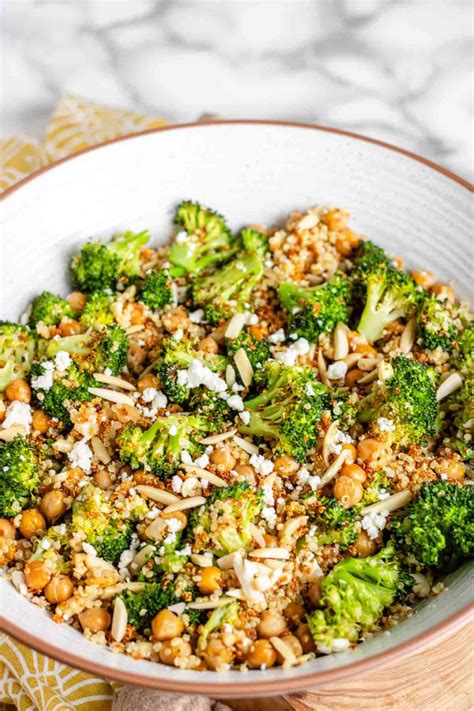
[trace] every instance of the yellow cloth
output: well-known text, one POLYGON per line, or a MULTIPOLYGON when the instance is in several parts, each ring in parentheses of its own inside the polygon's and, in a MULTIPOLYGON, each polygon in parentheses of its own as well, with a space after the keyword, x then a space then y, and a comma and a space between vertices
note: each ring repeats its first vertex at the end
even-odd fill
MULTIPOLYGON (((132 112, 100 106, 71 96, 64 96, 59 102, 48 123, 43 142, 19 137, 12 137, 1 141, 2 164, 0 172, 0 190, 4 190, 36 170, 53 161, 92 145, 110 140, 119 136, 165 125, 164 121, 132 112)), ((75 708, 84 711, 108 711, 112 708, 113 689, 108 682, 50 659, 26 647, 6 635, 0 635, 0 703, 12 704, 22 711, 37 709, 41 711, 70 711, 75 708)))

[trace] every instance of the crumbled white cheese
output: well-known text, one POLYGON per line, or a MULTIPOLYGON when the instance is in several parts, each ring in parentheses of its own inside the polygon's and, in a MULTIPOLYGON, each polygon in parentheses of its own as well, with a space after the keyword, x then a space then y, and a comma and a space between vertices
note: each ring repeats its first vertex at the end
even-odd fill
POLYGON ((265 506, 262 510, 261 515, 263 519, 267 522, 270 528, 274 528, 277 518, 277 514, 274 507, 269 506, 265 506))
POLYGON ((394 421, 384 417, 379 417, 377 420, 377 424, 380 431, 391 432, 393 432, 396 428, 394 421))
POLYGON ((276 344, 284 342, 286 340, 286 336, 283 328, 280 328, 280 329, 269 336, 267 340, 272 344, 276 344))
POLYGON ((91 471, 91 463, 93 455, 92 451, 87 443, 88 439, 84 438, 75 444, 69 453, 68 456, 71 463, 72 467, 79 467, 88 475, 91 471))
POLYGON ((171 483, 172 488, 174 492, 178 494, 181 492, 182 484, 182 480, 178 475, 174 475, 172 478, 171 483))
POLYGON ((181 454, 181 462, 185 464, 192 464, 193 462, 192 458, 188 451, 182 449, 181 454))
POLYGON ((142 396, 142 400, 143 398, 144 402, 148 403, 152 402, 155 397, 158 393, 158 392, 155 388, 151 387, 148 387, 143 390, 142 396))
POLYGON ((181 244, 185 243, 188 238, 188 234, 184 229, 176 234, 175 239, 176 243, 181 244))
POLYGON ((250 463, 254 468, 257 472, 263 476, 267 476, 272 472, 274 467, 273 462, 262 455, 252 454, 250 458, 250 463))
POLYGON ((305 394, 311 397, 315 395, 315 392, 310 382, 306 383, 304 390, 305 394))
POLYGON ((239 412, 239 416, 244 423, 244 424, 248 425, 250 420, 250 412, 246 410, 239 412))
POLYGON ((170 532, 174 533, 178 532, 181 528, 182 527, 182 523, 179 519, 175 518, 170 518, 165 520, 167 527, 170 532))
POLYGON ((5 429, 13 426, 24 426, 27 435, 30 431, 30 427, 32 422, 32 415, 30 405, 17 400, 11 402, 6 411, 6 415, 3 422, 3 426, 5 429))
POLYGON ((308 354, 310 347, 309 342, 304 338, 299 338, 284 351, 279 352, 275 354, 275 359, 287 366, 293 366, 298 358, 299 357, 308 354))
POLYGON ((259 319, 257 315, 258 314, 251 314, 248 319, 247 323, 250 325, 255 325, 259 323, 259 319))
POLYGON ((328 366, 327 373, 329 379, 334 380, 338 380, 344 378, 347 372, 347 364, 343 361, 339 361, 332 363, 328 366))
POLYGON ((184 332, 182 328, 179 328, 174 332, 173 337, 176 341, 181 341, 184 335, 184 332))
POLYGON ((227 389, 227 385, 225 381, 215 373, 208 368, 198 359, 193 359, 186 370, 179 370, 177 374, 177 383, 181 386, 185 385, 193 389, 202 385, 215 392, 223 392, 227 389))
POLYGON ((236 394, 232 395, 226 399, 227 404, 233 409, 240 411, 242 411, 244 408, 242 397, 236 394))
POLYGON ((268 485, 264 485, 262 488, 263 494, 263 500, 265 504, 269 506, 273 506, 274 504, 274 498, 272 486, 268 485))
POLYGON ((186 544, 182 549, 174 551, 177 556, 187 556, 191 555, 192 551, 190 544, 186 544))
POLYGON ((370 512, 363 517, 361 523, 362 527, 367 533, 369 537, 373 540, 377 538, 379 534, 385 527, 387 519, 388 513, 383 511, 378 513, 376 512, 370 512))
POLYGON ((64 351, 59 351, 56 355, 54 361, 55 368, 59 372, 64 372, 71 364, 71 358, 68 352, 64 351))
POLYGON ((193 461, 195 465, 205 469, 208 466, 209 462, 209 456, 205 453, 193 461))
POLYGON ((310 487, 313 492, 320 486, 321 482, 321 478, 317 475, 310 475, 307 469, 301 468, 297 474, 297 483, 303 487, 307 483, 310 487))
POLYGON ((169 428, 169 434, 170 436, 174 436, 177 434, 178 430, 176 426, 177 425, 171 425, 169 428))
POLYGON ((204 315, 204 310, 201 308, 189 313, 189 318, 192 323, 194 323, 198 324, 202 322, 204 315))
POLYGON ((388 492, 384 489, 381 489, 381 490, 378 495, 378 500, 384 500, 390 497, 390 492, 388 492))
POLYGON ((444 472, 443 471, 440 475, 440 479, 445 480, 449 479, 448 478, 448 475, 444 472))
POLYGON ((95 548, 90 544, 86 542, 83 542, 82 545, 84 552, 88 554, 96 557, 97 556, 97 552, 95 548))
POLYGON ((42 364, 43 373, 42 374, 31 379, 31 385, 33 389, 37 389, 48 390, 53 386, 53 381, 54 363, 47 361, 42 364))
POLYGON ((177 538, 176 533, 174 532, 170 532, 163 540, 164 544, 173 544, 176 542, 177 538))

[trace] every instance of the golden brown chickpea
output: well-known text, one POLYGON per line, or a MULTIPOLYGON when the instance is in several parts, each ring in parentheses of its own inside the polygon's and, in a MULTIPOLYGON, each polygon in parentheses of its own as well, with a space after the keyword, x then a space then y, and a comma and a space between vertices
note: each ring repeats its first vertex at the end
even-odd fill
POLYGON ((276 458, 274 462, 274 470, 277 474, 283 478, 287 478, 296 473, 300 469, 300 464, 292 457, 287 455, 283 455, 276 458))
POLYGON ((224 445, 213 450, 210 456, 211 463, 215 465, 220 471, 226 472, 231 471, 234 467, 236 460, 231 451, 230 447, 224 445))
POLYGON ((173 512, 161 512, 161 518, 166 519, 174 519, 180 522, 180 527, 177 531, 183 531, 186 526, 188 520, 186 514, 182 511, 177 511, 173 512))
POLYGON ((346 476, 355 480, 362 483, 367 479, 367 475, 363 468, 358 465, 353 463, 351 464, 345 463, 341 469, 341 476, 346 476))
POLYGON ((321 595, 321 585, 319 580, 315 580, 310 586, 307 592, 307 596, 310 602, 313 607, 318 607, 320 603, 321 595))
POLYGON ((300 642, 302 647, 303 653, 307 654, 315 651, 315 643, 309 627, 307 623, 303 623, 298 626, 296 633, 296 636, 300 642))
POLYGON ((376 541, 369 537, 366 531, 360 531, 355 542, 352 547, 358 557, 364 558, 375 554, 378 548, 376 541))
POLYGON ((214 638, 209 641, 203 654, 206 663, 208 667, 214 670, 222 669, 224 666, 232 664, 234 657, 233 651, 230 647, 226 647, 224 643, 219 639, 214 638))
POLYGON ((286 607, 283 612, 284 617, 291 623, 296 625, 301 622, 304 617, 305 613, 303 606, 294 602, 290 602, 286 607))
POLYGON ((355 349, 355 352, 363 354, 368 357, 373 357, 377 356, 377 352, 375 348, 369 344, 367 343, 358 343, 355 349))
POLYGON ((73 581, 67 576, 61 575, 55 575, 45 587, 44 592, 46 599, 51 603, 56 604, 67 600, 72 596, 74 589, 73 581))
POLYGON ((355 248, 359 245, 360 241, 360 237, 357 233, 352 230, 348 228, 342 228, 339 232, 339 234, 336 240, 335 245, 338 252, 343 256, 350 256, 355 248))
POLYGON ((243 464, 238 464, 240 465, 235 466, 234 471, 238 474, 251 486, 256 486, 256 474, 255 470, 252 466, 243 464))
POLYGON ((337 209, 333 209, 321 215, 320 220, 327 226, 330 231, 340 230, 346 226, 348 219, 348 214, 342 211, 337 209))
POLYGON ((218 343, 210 336, 208 336, 203 338, 199 341, 198 348, 205 353, 212 354, 218 354, 218 343))
POLYGON ((82 326, 76 319, 71 319, 62 322, 59 326, 59 331, 60 335, 64 337, 67 336, 80 334, 82 331, 82 326))
POLYGON ((185 311, 182 307, 177 307, 164 314, 162 317, 162 322, 165 329, 171 333, 173 333, 180 329, 187 331, 189 328, 191 323, 185 311))
POLYGON ((85 610, 78 615, 79 622, 84 630, 88 630, 93 633, 101 631, 105 631, 110 627, 111 621, 111 615, 106 609, 99 607, 94 607, 85 610))
POLYGON ((129 314, 130 312, 130 321, 131 325, 136 325, 145 323, 146 319, 146 313, 144 307, 140 303, 136 303, 130 304, 129 314))
POLYGON ((5 518, 0 518, 0 536, 1 536, 7 539, 15 539, 15 528, 9 520, 5 518))
POLYGON ((200 591, 203 595, 209 595, 221 588, 221 570, 215 566, 210 566, 200 570, 200 578, 197 584, 200 591))
POLYGON ((26 381, 22 379, 15 379, 8 385, 5 391, 6 396, 11 402, 16 400, 25 403, 30 403, 31 399, 31 391, 30 387, 26 381))
POLYGON ((411 278, 419 285, 426 289, 430 288, 435 282, 435 277, 432 271, 419 270, 415 270, 411 272, 411 278))
POLYGON ((0 535, 0 566, 5 565, 13 560, 15 556, 16 547, 15 542, 13 539, 0 535))
POLYGON ((160 385, 160 382, 157 376, 151 373, 147 373, 141 377, 138 381, 137 387, 140 392, 143 392, 146 388, 150 388, 159 389, 160 385))
POLYGON ((363 488, 360 482, 347 476, 339 476, 334 485, 334 496, 343 506, 347 508, 356 504, 363 498, 363 488))
POLYGON ((460 461, 456 459, 446 458, 442 458, 437 461, 439 473, 445 473, 448 477, 448 479, 461 482, 464 480, 465 472, 465 465, 460 461))
POLYGON ((272 667, 275 663, 277 658, 275 649, 271 643, 266 639, 259 639, 250 646, 247 658, 247 663, 249 667, 255 669, 263 667, 267 668, 272 667))
MULTIPOLYGON (((297 658, 303 654, 303 649, 301 644, 297 637, 293 635, 289 634, 285 634, 281 636, 281 641, 285 643, 290 649, 297 658)), ((278 650, 276 650, 277 656, 277 662, 280 664, 284 664, 285 659, 278 650)))
POLYGON ((267 533, 265 533, 264 536, 266 547, 278 547, 280 544, 278 537, 275 536, 267 533))
POLYGON ((442 300, 446 300, 451 303, 455 303, 455 293, 452 287, 448 285, 444 284, 434 284, 431 289, 433 293, 434 293, 442 300))
POLYGON ((349 443, 346 443, 342 445, 342 451, 346 452, 346 457, 345 462, 350 465, 354 463, 357 457, 357 452, 356 448, 353 444, 349 443))
POLYGON ((86 298, 85 294, 79 291, 72 291, 66 298, 69 304, 74 311, 78 312, 82 311, 86 303, 86 298))
POLYGON ((51 579, 51 574, 47 569, 43 561, 37 560, 28 560, 25 566, 24 572, 26 584, 30 590, 37 591, 42 591, 51 579))
POLYGON ((354 387, 359 379, 362 378, 365 373, 360 369, 356 368, 352 368, 352 369, 348 371, 345 377, 345 385, 350 388, 354 387))
POLYGON ((41 501, 40 506, 41 512, 45 515, 47 519, 51 521, 56 519, 65 513, 66 509, 65 498, 64 492, 60 490, 51 490, 44 495, 41 501))
POLYGON ((280 636, 287 628, 286 621, 280 613, 274 611, 266 610, 262 614, 259 624, 257 626, 257 631, 260 638, 268 639, 273 636, 280 636))
POLYGON ((151 625, 153 636, 159 641, 169 640, 180 636, 184 630, 184 624, 181 618, 169 610, 163 608, 153 619, 151 625))
POLYGON ((21 533, 25 538, 30 539, 41 531, 46 531, 46 521, 44 517, 38 509, 30 509, 23 512, 21 518, 19 529, 21 533))
POLYGON ((93 479, 95 486, 103 490, 105 490, 110 486, 112 481, 109 473, 106 469, 102 469, 97 471, 94 475, 93 479))
POLYGON ((192 652, 191 644, 185 640, 179 637, 173 639, 164 641, 159 651, 159 657, 161 662, 168 665, 173 666, 175 665, 175 661, 190 656, 192 652))
POLYGON ((42 409, 38 409, 33 411, 32 418, 32 428, 34 432, 38 432, 42 434, 48 431, 50 421, 48 416, 42 409))
POLYGON ((382 467, 387 463, 391 450, 388 444, 374 438, 367 438, 358 442, 357 447, 357 453, 362 462, 371 469, 377 469, 382 467))

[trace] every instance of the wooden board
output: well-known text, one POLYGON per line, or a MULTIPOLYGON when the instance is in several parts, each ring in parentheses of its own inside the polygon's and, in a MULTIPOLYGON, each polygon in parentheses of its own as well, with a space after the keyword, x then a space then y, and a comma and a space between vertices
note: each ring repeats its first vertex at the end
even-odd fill
POLYGON ((330 687, 304 691, 290 696, 242 700, 226 700, 227 704, 236 711, 358 711, 464 711, 471 711, 474 707, 474 622, 437 645, 423 652, 411 656, 402 662, 395 662, 369 673, 338 682, 330 687))

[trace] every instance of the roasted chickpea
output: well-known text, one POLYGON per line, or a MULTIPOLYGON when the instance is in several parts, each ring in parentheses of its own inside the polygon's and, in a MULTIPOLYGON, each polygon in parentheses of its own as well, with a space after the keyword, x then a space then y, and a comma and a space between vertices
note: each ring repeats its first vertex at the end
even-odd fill
POLYGON ((284 617, 291 623, 296 624, 300 623, 304 617, 305 613, 303 606, 294 602, 290 602, 286 607, 283 612, 284 617))
POLYGON ((110 486, 112 482, 111 477, 108 471, 103 469, 97 471, 94 475, 93 480, 95 485, 101 489, 106 490, 110 486))
POLYGON ((214 639, 209 640, 203 655, 208 667, 215 670, 221 669, 225 666, 232 664, 234 657, 233 650, 225 645, 220 639, 214 639))
POLYGON ((360 242, 360 237, 357 233, 352 230, 348 228, 342 228, 339 232, 339 234, 336 240, 335 245, 338 252, 343 256, 350 256, 355 248, 357 247, 360 242))
POLYGON ((42 434, 48 431, 50 421, 48 416, 42 409, 38 409, 33 412, 32 417, 32 427, 33 431, 38 432, 42 434))
POLYGON ((20 378, 12 381, 7 387, 5 391, 6 397, 11 401, 19 401, 25 403, 30 403, 31 399, 31 391, 30 387, 26 381, 20 378))
POLYGON ((58 329, 61 336, 66 337, 64 336, 76 335, 82 333, 82 326, 77 320, 73 319, 68 319, 70 320, 65 320, 61 322, 58 329))
POLYGON ((341 469, 341 476, 346 476, 355 480, 362 483, 367 479, 367 475, 363 468, 358 465, 353 463, 351 464, 345 463, 341 469))
POLYGON ((435 277, 432 271, 419 270, 415 270, 411 272, 411 278, 419 285, 426 289, 430 288, 435 282, 435 277))
POLYGON ((277 474, 283 478, 287 478, 296 473, 300 469, 300 464, 292 457, 287 455, 283 455, 276 458, 274 462, 274 470, 277 474))
POLYGON ((46 599, 51 603, 56 604, 67 600, 73 595, 74 587, 72 580, 68 576, 62 575, 55 575, 45 587, 44 592, 46 599))
POLYGON ((286 622, 283 616, 279 613, 274 611, 266 610, 262 615, 259 623, 257 626, 257 631, 260 638, 268 639, 274 636, 280 636, 287 628, 286 622))
POLYGON ((366 356, 371 357, 375 357, 377 356, 377 352, 375 348, 369 344, 367 343, 360 343, 354 348, 355 352, 363 354, 366 356))
POLYGON ((151 373, 146 373, 145 375, 141 376, 137 383, 137 387, 140 392, 143 392, 145 389, 150 388, 159 389, 160 385, 159 380, 157 376, 151 373))
POLYGON ((220 471, 226 472, 231 471, 234 467, 236 460, 231 451, 230 446, 225 445, 214 449, 210 456, 211 463, 215 465, 220 471))
POLYGON ((296 633, 296 636, 301 644, 302 650, 304 654, 307 654, 315 651, 315 643, 309 627, 307 623, 303 623, 298 626, 296 633))
POLYGON ((198 348, 202 351, 209 354, 218 354, 218 343, 210 336, 208 336, 203 338, 199 341, 198 348))
POLYGON ((94 607, 85 610, 78 615, 79 622, 83 628, 88 630, 93 633, 101 631, 105 631, 110 627, 111 621, 111 615, 106 609, 99 607, 94 607))
POLYGON ((334 485, 334 496, 343 506, 347 508, 356 504, 363 498, 363 488, 360 482, 347 476, 339 476, 334 485))
POLYGON ((465 473, 465 465, 460 461, 456 459, 444 458, 438 459, 438 469, 441 473, 445 473, 448 477, 448 479, 456 481, 463 481, 465 473))
MULTIPOLYGON (((285 634, 281 636, 281 641, 285 643, 290 649, 297 658, 301 656, 303 652, 302 646, 300 642, 296 636, 289 634, 285 634)), ((285 659, 277 649, 276 651, 277 657, 277 662, 280 664, 284 664, 285 659)))
POLYGON ((145 323, 146 319, 145 310, 143 306, 139 303, 135 303, 131 304, 129 312, 130 314, 130 321, 131 325, 136 325, 145 323))
POLYGON ((46 531, 46 521, 44 517, 38 509, 30 509, 23 512, 21 518, 19 529, 21 533, 25 538, 30 539, 41 531, 46 531))
POLYGON ((24 569, 25 580, 29 589, 35 591, 42 591, 51 579, 51 574, 48 570, 43 561, 37 560, 28 560, 24 569))
POLYGON ((153 619, 151 625, 153 636, 159 641, 168 640, 181 635, 184 630, 184 624, 181 618, 169 610, 163 608, 153 619))
POLYGON ((310 602, 313 607, 318 607, 320 603, 321 595, 321 587, 320 580, 315 580, 310 586, 307 592, 307 596, 310 602))
POLYGON ((323 223, 327 225, 328 229, 332 231, 339 230, 345 227, 347 223, 349 215, 345 212, 337 209, 333 209, 321 215, 320 219, 323 223))
POLYGON ((352 547, 354 549, 356 556, 363 558, 372 555, 376 553, 378 547, 376 541, 369 537, 366 531, 360 531, 355 542, 352 547))
POLYGON ((361 369, 357 368, 353 368, 348 371, 345 377, 345 385, 350 388, 354 387, 360 378, 362 378, 365 373, 361 369))
POLYGON ((5 565, 13 560, 15 555, 16 547, 15 542, 13 539, 0 535, 0 566, 5 565))
POLYGON ((1 536, 7 539, 15 539, 15 528, 9 520, 5 518, 0 518, 0 536, 1 536))
POLYGON ((357 457, 357 452, 356 448, 353 444, 349 443, 346 443, 342 445, 342 451, 346 451, 346 457, 345 462, 349 465, 354 463, 357 457))
POLYGON ((60 490, 51 490, 44 495, 41 501, 40 506, 41 512, 45 515, 47 519, 51 521, 56 519, 65 513, 66 509, 65 498, 64 492, 60 490))
POLYGON ((192 651, 191 645, 185 640, 180 637, 176 637, 176 638, 169 640, 163 642, 159 651, 159 657, 161 662, 168 665, 175 666, 176 661, 191 655, 192 651))
POLYGON ((360 458, 365 465, 372 469, 377 469, 383 467, 387 462, 391 451, 389 444, 373 438, 367 438, 358 442, 357 449, 358 458, 360 458))
POLYGON ((200 570, 200 578, 197 584, 201 593, 205 595, 209 595, 221 588, 221 570, 215 566, 210 566, 200 570))
POLYGON ((79 291, 72 291, 66 298, 66 299, 73 310, 74 311, 78 312, 82 311, 86 303, 87 298, 85 294, 79 291))
POLYGON ((431 289, 433 293, 434 293, 442 300, 446 300, 451 303, 455 303, 455 293, 452 287, 448 285, 444 284, 434 284, 431 289))
POLYGON ((180 527, 177 531, 182 531, 186 527, 188 520, 186 514, 182 511, 177 511, 173 512, 161 512, 161 518, 166 519, 174 519, 180 522, 180 527))
POLYGON ((249 667, 255 669, 263 667, 267 668, 272 667, 275 663, 277 658, 275 649, 271 643, 266 639, 259 639, 250 646, 247 658, 247 663, 249 667))
POLYGON ((173 333, 180 329, 187 331, 189 328, 191 323, 185 311, 182 307, 177 307, 163 314, 162 321, 164 328, 171 333, 173 333))
POLYGON ((240 464, 234 467, 234 471, 246 481, 251 486, 256 486, 256 473, 253 467, 249 465, 240 464))

